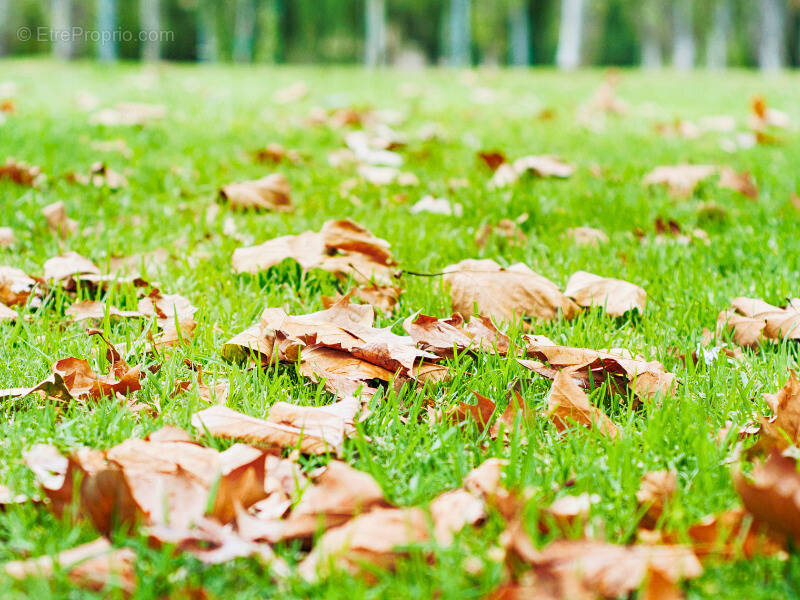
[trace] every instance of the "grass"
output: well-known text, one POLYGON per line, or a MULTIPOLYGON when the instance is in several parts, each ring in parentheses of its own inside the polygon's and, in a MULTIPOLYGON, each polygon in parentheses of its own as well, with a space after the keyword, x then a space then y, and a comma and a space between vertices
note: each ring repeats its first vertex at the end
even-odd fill
MULTIPOLYGON (((620 543, 632 541, 639 517, 635 495, 643 472, 668 468, 679 472, 679 501, 670 506, 660 526, 684 532, 696 519, 737 505, 728 465, 733 443, 715 444, 716 431, 729 419, 739 426, 766 407, 759 394, 777 390, 796 363, 796 348, 785 344, 747 352, 741 365, 725 360, 685 367, 671 351, 691 352, 733 296, 756 296, 776 304, 798 294, 799 218, 788 198, 799 189, 800 146, 795 132, 785 134, 788 143, 725 153, 715 133, 693 140, 659 137, 652 123, 727 113, 746 121, 750 95, 759 93, 800 123, 800 77, 787 75, 766 79, 750 73, 624 73, 618 94, 633 106, 628 117, 608 119, 604 131, 590 132, 575 122, 574 108, 589 97, 602 78, 600 71, 563 75, 548 71, 409 72, 298 68, 99 65, 6 60, 0 78, 18 84, 17 110, 0 129, 0 162, 8 155, 41 166, 50 180, 37 190, 0 181, 0 224, 15 230, 18 245, 0 253, 0 262, 40 275, 44 260, 69 248, 103 265, 112 257, 165 248, 172 258, 148 279, 159 281, 162 291, 186 295, 198 308, 196 338, 145 381, 141 398, 162 405, 160 416, 133 415, 113 400, 63 407, 29 398, 0 406, 0 481, 16 492, 35 494, 34 479, 20 455, 35 442, 53 443, 65 451, 82 445, 104 448, 170 423, 189 428, 190 414, 206 406, 194 390, 170 399, 175 381, 187 375, 184 357, 200 363, 219 380, 231 380, 230 407, 261 417, 276 400, 312 405, 331 402, 330 394, 301 380, 292 366, 252 372, 224 362, 218 354, 221 343, 253 322, 267 305, 302 314, 322 308, 321 298, 343 288, 325 272, 304 273, 288 262, 257 276, 232 275, 230 256, 238 246, 319 227, 326 219, 350 217, 390 242, 395 255, 407 270, 435 272, 460 259, 488 257, 507 265, 520 260, 563 287, 570 273, 580 269, 635 282, 648 290, 648 306, 641 318, 612 320, 594 312, 536 327, 558 343, 596 348, 622 346, 663 363, 682 383, 674 399, 636 409, 601 387, 590 396, 620 426, 623 436, 614 442, 587 430, 560 437, 543 418, 515 433, 508 445, 492 440, 473 426, 418 420, 428 399, 447 407, 477 391, 503 403, 507 384, 520 379, 526 402, 537 411, 545 405, 549 384, 510 360, 494 356, 458 357, 452 382, 387 394, 376 402, 359 438, 346 443, 345 460, 375 477, 392 503, 416 505, 460 484, 466 472, 490 456, 510 458, 507 482, 531 488, 530 513, 563 494, 564 481, 575 481, 568 493, 592 492, 601 498, 592 508, 591 527, 598 536, 620 543), (359 182, 347 197, 339 186, 353 175, 327 165, 327 153, 342 146, 342 131, 302 125, 314 105, 392 108, 408 115, 398 129, 411 135, 403 167, 420 177, 419 188, 377 187, 359 182), (223 206, 217 218, 205 218, 221 184, 265 175, 272 167, 254 163, 247 153, 275 141, 308 154, 305 166, 277 165, 291 182, 296 210, 291 214, 240 213, 223 206), (691 198, 676 201, 663 189, 642 187, 641 177, 655 166, 686 161, 729 165, 752 173, 761 190, 759 201, 703 184, 691 198), (500 147, 511 157, 554 153, 580 166, 569 180, 526 180, 507 190, 487 190, 488 172, 475 161, 476 150, 500 147), (98 96, 103 107, 122 100, 164 103, 169 118, 142 128, 93 126, 73 100, 83 90, 98 96), (651 237, 656 216, 708 231, 710 245, 640 242, 631 232, 640 227, 651 237), (84 171, 97 159, 126 174, 131 185, 115 192, 70 184, 55 177, 67 171, 84 171), (494 236, 483 249, 473 243, 480 226, 523 215, 526 243, 515 247, 494 236), (63 241, 46 229, 41 207, 62 199, 81 231, 63 241), (407 207, 427 192, 462 204, 462 218, 410 214, 407 207), (608 233, 610 243, 579 247, 566 238, 565 229, 585 224, 608 233), (273 104, 272 93, 300 79, 309 83, 310 96, 292 105, 273 104), (122 138, 131 149, 131 158, 92 150, 91 142, 122 138), (413 135, 428 122, 440 123, 444 139, 424 143, 413 135), (709 220, 697 206, 710 200, 726 209, 724 220, 709 220), (478 86, 494 90, 490 104, 475 99, 478 86), (553 121, 533 118, 545 106, 556 109, 553 121), (452 177, 469 181, 467 187, 448 189, 452 177), (227 219, 235 223, 235 236, 223 233, 227 219), (602 166, 604 177, 591 175, 592 164, 602 166)), ((293 578, 278 588, 264 568, 246 559, 215 567, 147 548, 143 540, 119 539, 137 549, 138 598, 189 597, 191 589, 204 588, 209 597, 264 598, 482 598, 500 582, 502 568, 490 556, 502 523, 493 517, 481 530, 462 533, 451 548, 435 548, 432 566, 421 552, 372 583, 339 574, 315 586, 293 578), (485 565, 478 575, 463 569, 465 559, 475 556, 485 565)), ((55 360, 68 356, 89 357, 100 348, 63 315, 72 300, 57 290, 33 319, 0 325, 0 387, 25 386, 41 379, 55 360)), ((685 585, 689 598, 798 598, 799 554, 785 562, 767 558, 709 565, 701 578, 685 585)), ((95 537, 89 526, 75 528, 54 518, 42 507, 26 505, 0 513, 0 561, 58 551, 95 537)), ((417 310, 441 316, 449 314, 449 300, 438 278, 403 277, 405 291, 395 318, 378 320, 399 330, 403 318, 417 310)), ((62 574, 52 581, 0 579, 2 598, 107 598, 115 593, 78 590, 62 574)), ((103 324, 112 342, 137 340, 142 324, 123 321, 103 324)), ((135 292, 124 288, 106 298, 120 308, 135 309, 135 292)), ((279 550, 290 562, 301 556, 293 546, 279 550)), ((548 539, 530 527, 537 545, 548 539)))

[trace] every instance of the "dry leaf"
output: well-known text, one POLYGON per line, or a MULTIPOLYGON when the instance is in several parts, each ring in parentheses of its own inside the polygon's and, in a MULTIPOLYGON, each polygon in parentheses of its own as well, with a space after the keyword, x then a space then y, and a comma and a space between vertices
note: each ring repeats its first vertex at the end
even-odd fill
POLYGON ((361 397, 371 397, 377 389, 369 384, 374 380, 388 382, 394 380, 394 373, 380 366, 375 365, 363 359, 355 357, 346 351, 316 345, 306 347, 302 349, 300 358, 299 373, 317 383, 324 382, 325 388, 332 393, 343 398, 357 395, 360 389, 361 397))
POLYGON ((292 149, 288 150, 278 143, 268 143, 265 147, 252 152, 253 159, 257 162, 279 164, 285 160, 296 165, 302 162, 304 159, 303 155, 297 150, 292 149))
POLYGON ((718 186, 722 188, 730 189, 740 193, 754 200, 758 198, 759 193, 758 188, 753 181, 749 172, 738 173, 729 167, 724 167, 721 171, 718 186))
POLYGON ((233 268, 238 273, 256 273, 276 265, 288 258, 296 260, 305 271, 314 268, 326 270, 344 278, 351 275, 358 283, 368 283, 372 279, 383 284, 392 284, 395 262, 389 250, 388 242, 376 237, 366 229, 350 220, 326 221, 319 233, 309 231, 295 236, 285 236, 274 239, 257 246, 236 249, 233 256, 233 268))
POLYGON ((498 150, 493 151, 481 151, 477 153, 477 157, 492 171, 496 171, 502 164, 508 162, 503 152, 498 150))
MULTIPOLYGON (((105 318, 106 312, 106 303, 98 301, 83 301, 74 303, 65 312, 66 315, 72 317, 73 321, 78 322, 89 319, 94 320, 101 320, 105 318)), ((129 311, 121 310, 111 306, 108 310, 109 317, 126 318, 143 318, 145 315, 137 311, 129 311)))
POLYGON ((800 300, 793 299, 784 307, 773 306, 759 299, 739 297, 732 300, 732 306, 731 310, 720 312, 717 321, 717 335, 721 336, 725 329, 732 330, 734 342, 739 345, 750 347, 756 346, 763 337, 775 341, 779 341, 783 339, 800 339, 800 300))
POLYGON ((115 549, 104 537, 59 553, 56 557, 46 556, 32 559, 7 562, 4 566, 4 573, 16 579, 23 579, 28 577, 47 578, 52 577, 57 570, 67 572, 70 579, 75 585, 97 591, 105 590, 116 587, 120 588, 127 594, 132 594, 135 589, 135 571, 134 564, 136 556, 132 549, 126 548, 115 549))
POLYGON ((448 216, 462 217, 463 213, 463 207, 457 203, 452 203, 448 200, 444 198, 436 198, 430 195, 426 195, 409 209, 410 213, 415 215, 423 212, 448 216))
POLYGON ((469 317, 476 312, 499 321, 510 321, 516 318, 529 317, 545 320, 551 320, 557 317, 560 311, 566 319, 577 315, 578 307, 562 293, 554 283, 532 271, 529 267, 521 263, 517 263, 506 269, 490 259, 477 260, 468 259, 445 268, 444 280, 451 293, 453 311, 459 313, 464 317, 469 317))
POLYGON ((632 310, 636 309, 643 314, 647 294, 641 287, 623 280, 602 277, 583 271, 578 271, 571 276, 568 282, 564 293, 582 307, 601 306, 608 315, 615 317, 619 317, 632 310))
POLYGON ((109 108, 103 109, 91 115, 89 120, 90 124, 96 125, 115 126, 141 126, 147 124, 152 121, 162 119, 166 117, 167 111, 166 107, 162 105, 128 102, 120 102, 113 108, 109 108))
POLYGON ((760 417, 761 435, 759 439, 759 447, 768 450, 776 449, 781 452, 788 447, 797 444, 800 439, 800 385, 795 372, 791 370, 789 380, 781 390, 774 394, 764 394, 764 398, 773 413, 773 418, 760 417))
POLYGON ((48 259, 44 264, 44 279, 48 281, 54 281, 62 283, 68 282, 77 276, 87 276, 100 275, 99 268, 89 260, 75 252, 68 252, 59 256, 48 259))
POLYGON ((0 227, 0 249, 6 249, 15 244, 16 242, 16 237, 13 230, 9 227, 0 227))
POLYGON ((25 304, 37 285, 37 281, 19 269, 5 266, 0 266, 0 302, 8 306, 12 306, 20 304, 25 304))
POLYGON ((61 237, 65 237, 76 232, 78 226, 77 222, 67 217, 65 205, 62 201, 58 201, 43 208, 42 213, 46 220, 50 229, 61 237))
POLYGON ((285 176, 279 173, 274 173, 257 180, 247 181, 236 183, 232 183, 222 187, 219 192, 220 197, 225 198, 234 208, 253 208, 283 212, 292 211, 293 207, 290 196, 291 192, 289 183, 285 176))
POLYGON ((0 180, 7 179, 19 185, 31 186, 35 186, 42 182, 44 177, 39 167, 32 166, 9 157, 4 164, 0 164, 0 180))
MULTIPOLYGON (((369 284, 356 287, 351 289, 348 294, 351 298, 363 301, 384 312, 387 316, 391 316, 402 292, 402 288, 395 286, 382 286, 375 284, 369 284)), ((322 303, 325 308, 329 308, 344 297, 339 293, 335 297, 321 296, 322 303)))
POLYGON ((515 182, 526 173, 539 177, 569 178, 574 172, 576 167, 565 162, 558 157, 546 155, 532 155, 516 159, 512 164, 504 163, 499 165, 489 183, 490 187, 505 187, 515 182))
POLYGON ((16 310, 14 310, 2 303, 0 303, 0 322, 5 321, 16 321, 18 314, 16 310))
POLYGON ((535 339, 531 336, 526 336, 527 344, 527 354, 538 359, 537 361, 518 359, 519 363, 540 375, 552 380, 561 369, 568 369, 570 378, 579 386, 588 389, 609 379, 616 393, 625 393, 630 388, 638 397, 651 398, 660 393, 671 395, 675 384, 675 374, 665 372, 663 365, 656 361, 648 361, 612 352, 606 352, 582 348, 559 346, 547 340, 535 339), (544 361, 549 367, 538 361, 544 361))
POLYGON ((555 376, 549 395, 547 416, 554 424, 559 431, 563 431, 577 424, 590 429, 596 429, 606 436, 614 438, 619 435, 616 425, 602 411, 591 404, 586 395, 575 383, 566 371, 561 371, 555 376))
POLYGON ((717 172, 717 167, 710 165, 700 165, 681 164, 674 166, 659 166, 645 176, 643 180, 643 185, 664 185, 668 187, 671 193, 681 196, 687 196, 691 195, 699 183, 717 172))
POLYGON ((589 227, 576 227, 567 230, 567 234, 578 246, 585 245, 596 246, 602 243, 607 243, 609 239, 606 233, 598 229, 589 227))
POLYGON ((510 343, 508 336, 498 330, 488 317, 475 316, 471 317, 469 323, 465 325, 463 317, 458 313, 454 313, 449 319, 438 319, 432 316, 420 315, 408 317, 403 324, 403 328, 420 347, 441 357, 452 356, 454 349, 460 352, 468 350, 475 351, 480 350, 487 353, 496 353, 504 355, 508 352, 510 343))
POLYGON ((429 509, 433 523, 433 535, 438 544, 446 546, 452 543, 454 534, 460 531, 467 525, 474 525, 484 520, 487 515, 485 503, 478 497, 463 489, 457 489, 440 494, 429 504, 429 509))
POLYGON ((646 512, 642 520, 642 525, 649 528, 654 528, 664 509, 666 504, 670 502, 677 491, 677 473, 673 471, 660 470, 647 472, 643 475, 640 488, 635 495, 639 504, 646 507, 646 512))

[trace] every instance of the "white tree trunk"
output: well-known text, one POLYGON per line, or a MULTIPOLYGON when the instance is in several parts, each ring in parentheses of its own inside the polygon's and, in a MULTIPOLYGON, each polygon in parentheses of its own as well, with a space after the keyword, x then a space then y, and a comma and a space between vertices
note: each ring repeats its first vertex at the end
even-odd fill
POLYGON ((11 34, 10 27, 10 8, 8 0, 0 0, 0 56, 4 56, 8 51, 8 40, 11 34))
POLYGON ((682 71, 687 71, 694 68, 696 50, 691 11, 691 5, 687 2, 683 0, 676 0, 673 5, 673 65, 675 69, 682 71))
POLYGON ((255 19, 255 8, 253 0, 237 0, 236 5, 236 13, 233 46, 233 59, 238 62, 251 62, 253 54, 253 46, 255 19))
POLYGON ((577 68, 581 62, 581 55, 583 20, 584 0, 562 0, 558 44, 556 55, 556 63, 559 69, 568 70, 577 68))
POLYGON ((101 61, 108 62, 116 60, 117 56, 117 42, 113 35, 117 25, 117 4, 116 0, 99 0, 97 23, 98 29, 101 33, 101 38, 98 44, 98 56, 101 61))
POLYGON ((760 12, 760 36, 758 50, 758 60, 760 69, 764 71, 776 71, 784 66, 784 35, 785 29, 784 25, 786 8, 784 0, 760 0, 759 6, 760 12))
POLYGON ((727 56, 728 50, 727 39, 730 33, 731 23, 731 9, 730 0, 717 0, 714 10, 712 29, 709 34, 706 45, 706 64, 709 69, 724 69, 727 65, 727 56))
POLYGON ((530 62, 530 37, 529 10, 526 0, 517 0, 516 2, 512 2, 509 7, 509 36, 510 40, 509 49, 509 63, 515 66, 527 66, 530 62))
POLYGON ((139 8, 140 28, 146 35, 146 39, 142 41, 141 50, 141 58, 145 61, 158 61, 161 56, 161 47, 159 37, 161 29, 160 8, 160 4, 159 0, 139 0, 139 8))
POLYGON ((385 0, 366 0, 365 5, 365 55, 364 59, 367 66, 372 67, 385 64, 386 60, 387 45, 386 32, 386 19, 385 0))
POLYGON ((661 46, 659 40, 653 37, 646 37, 642 43, 641 66, 646 69, 660 69, 663 64, 663 60, 661 46))
POLYGON ((468 66, 471 62, 471 4, 470 0, 450 0, 449 27, 449 34, 448 38, 449 46, 448 57, 450 66, 468 66))
POLYGON ((52 49, 55 56, 62 59, 67 59, 71 57, 73 44, 71 39, 67 35, 71 27, 71 0, 52 0, 52 28, 57 32, 56 37, 53 43, 52 49))
POLYGON ((216 16, 216 4, 210 0, 199 0, 197 11, 198 25, 198 35, 197 39, 198 47, 198 60, 205 62, 216 62, 218 59, 218 40, 216 16))
POLYGON ((639 7, 640 30, 641 40, 640 46, 641 50, 640 63, 644 69, 660 69, 663 64, 662 46, 663 14, 663 7, 660 0, 644 0, 639 7))

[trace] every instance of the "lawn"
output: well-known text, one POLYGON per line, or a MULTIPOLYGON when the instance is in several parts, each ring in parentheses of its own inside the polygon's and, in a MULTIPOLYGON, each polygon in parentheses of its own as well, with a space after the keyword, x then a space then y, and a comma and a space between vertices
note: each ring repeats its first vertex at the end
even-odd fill
MULTIPOLYGON (((779 306, 798 294, 800 214, 790 199, 799 187, 800 146, 796 129, 781 130, 779 143, 725 150, 720 142, 735 135, 711 131, 692 138, 659 134, 656 125, 730 114, 745 131, 752 97, 758 94, 800 124, 800 76, 764 77, 745 72, 683 74, 622 72, 617 95, 629 105, 625 114, 593 116, 588 126, 575 115, 604 79, 601 70, 562 75, 548 70, 369 72, 359 69, 61 64, 39 61, 0 61, 0 82, 15 82, 14 109, 0 126, 0 164, 9 156, 41 167, 47 179, 35 188, 0 179, 0 225, 12 228, 17 242, 0 252, 0 263, 42 276, 45 260, 71 249, 105 269, 112 259, 164 249, 169 255, 142 274, 165 293, 183 295, 197 307, 195 336, 160 357, 161 368, 144 378, 136 399, 160 410, 133 412, 116 397, 65 403, 32 395, 3 401, 0 425, 0 482, 18 495, 42 496, 22 454, 36 443, 53 444, 65 454, 81 446, 104 449, 171 424, 188 430, 206 445, 224 449, 231 443, 191 428, 191 415, 209 405, 195 386, 173 395, 176 383, 194 377, 185 360, 202 366, 206 382, 230 381, 229 407, 262 418, 277 400, 302 405, 331 404, 334 395, 303 377, 293 363, 254 369, 222 359, 221 345, 256 321, 266 307, 280 307, 293 316, 323 309, 323 300, 350 287, 324 270, 302 271, 291 259, 258 274, 234 274, 230 263, 235 248, 320 228, 326 220, 350 218, 387 241, 402 270, 431 274, 466 258, 490 258, 505 266, 521 261, 563 289, 571 273, 582 270, 635 283, 648 292, 644 313, 611 318, 598 309, 584 311, 574 319, 508 326, 508 334, 521 347, 523 333, 543 334, 558 344, 590 348, 622 348, 663 364, 679 382, 673 395, 638 403, 599 384, 588 396, 621 430, 615 439, 578 426, 561 435, 546 417, 518 421, 510 436, 493 437, 477 423, 436 417, 479 393, 506 407, 506 388, 518 382, 527 408, 544 414, 551 383, 508 357, 484 352, 459 354, 447 361, 452 375, 447 381, 378 391, 355 437, 345 441, 342 460, 375 478, 390 503, 400 506, 424 505, 443 491, 460 487, 466 474, 489 457, 506 458, 505 487, 525 491, 526 528, 537 548, 557 537, 581 535, 581 526, 559 534, 536 527, 541 509, 564 495, 596 494, 585 527, 591 536, 617 543, 634 543, 643 513, 635 498, 643 473, 665 469, 677 472, 678 490, 656 526, 684 541, 692 523, 740 504, 731 476, 737 440, 732 435, 720 444, 716 433, 730 420, 734 430, 769 410, 761 395, 779 391, 796 365, 796 346, 789 342, 745 348, 743 358, 685 361, 733 298, 747 295, 779 306), (402 119, 391 128, 407 136, 401 170, 416 174, 418 186, 374 185, 363 181, 352 166, 330 166, 328 158, 351 129, 306 123, 313 107, 398 110, 402 119), (641 181, 653 167, 687 162, 719 165, 750 172, 760 191, 757 200, 704 181, 686 198, 641 181), (577 166, 567 179, 526 177, 505 188, 489 188, 490 171, 475 155, 478 151, 500 149, 510 158, 554 154, 577 166), (292 212, 236 211, 217 196, 221 185, 283 172, 291 185, 292 212), (127 101, 163 104, 167 115, 142 126, 93 125, 84 106, 91 95, 99 109, 127 101), (62 174, 85 173, 96 160, 125 176, 128 184, 116 190, 70 182, 62 174), (255 161, 251 153, 274 141, 303 154, 302 161, 272 164, 255 161), (41 209, 60 200, 78 227, 62 237, 49 228, 41 209), (413 212, 409 208, 427 194, 462 205, 461 216, 413 212), (708 235, 685 244, 654 229, 658 217, 708 235), (476 245, 482 227, 513 219, 524 236, 515 242, 496 232, 476 245), (580 245, 566 231, 582 225, 604 231, 607 242, 580 245), (308 95, 287 103, 275 102, 274 93, 299 81, 307 83, 308 95), (119 149, 100 150, 96 143, 115 141, 119 149)), ((137 598, 191 597, 282 598, 484 598, 505 579, 497 548, 505 520, 492 509, 485 523, 459 532, 451 545, 417 547, 391 572, 374 568, 370 579, 337 572, 313 584, 297 576, 294 566, 306 553, 297 543, 278 544, 274 551, 291 565, 289 576, 279 578, 253 557, 207 566, 185 554, 149 546, 144 536, 114 533, 113 542, 136 551, 137 598)), ((103 372, 103 345, 64 312, 75 301, 99 298, 120 309, 136 310, 139 288, 122 284, 104 292, 48 290, 42 306, 0 326, 0 388, 32 386, 47 376, 55 360, 82 357, 103 372)), ((800 555, 707 560, 701 577, 682 584, 688 598, 787 598, 800 596, 800 555)), ((0 512, 0 562, 55 553, 98 537, 89 522, 54 517, 42 503, 24 502, 0 512)), ((450 297, 440 277, 404 273, 397 281, 403 292, 391 317, 377 311, 377 325, 403 335, 402 321, 417 312, 444 318, 451 313, 450 297)), ((50 578, 0 579, 2 598, 94 598, 122 596, 121 590, 86 591, 60 571, 50 578)), ((141 342, 149 321, 105 318, 97 324, 111 342, 133 346, 132 364, 153 365, 141 342)), ((330 460, 323 455, 299 458, 307 473, 330 460)))

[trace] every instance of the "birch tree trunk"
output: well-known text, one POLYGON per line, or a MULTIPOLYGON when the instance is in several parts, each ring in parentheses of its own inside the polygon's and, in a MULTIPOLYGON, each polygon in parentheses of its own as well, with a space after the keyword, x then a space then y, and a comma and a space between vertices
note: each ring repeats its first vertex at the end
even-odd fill
POLYGON ((562 0, 558 43, 556 55, 556 63, 559 69, 570 70, 577 68, 581 61, 581 54, 584 4, 584 0, 562 0))
POLYGON ((253 0, 236 0, 236 11, 232 58, 237 62, 251 62, 253 55, 253 45, 255 21, 255 8, 253 0))
POLYGON ((784 0, 760 0, 759 4, 760 18, 760 33, 758 51, 758 61, 761 71, 776 71, 784 66, 784 40, 786 7, 784 0))
POLYGON ((530 17, 528 5, 526 0, 517 0, 509 5, 509 61, 511 65, 518 66, 527 66, 530 62, 530 17))
POLYGON ((214 0, 199 0, 197 11, 197 43, 198 47, 197 52, 198 60, 205 62, 217 62, 219 53, 216 14, 216 6, 214 0))
POLYGON ((57 32, 52 48, 54 55, 61 59, 69 59, 72 54, 72 50, 73 46, 72 41, 68 36, 71 26, 71 0, 52 0, 51 8, 52 12, 51 18, 52 28, 57 32))
POLYGON ((693 28, 691 4, 686 0, 675 0, 673 7, 673 54, 672 56, 674 68, 680 71, 686 71, 690 70, 694 67, 696 50, 693 28))
POLYGON ((0 0, 0 57, 6 55, 8 52, 9 39, 11 34, 10 19, 10 11, 9 0, 0 0))
POLYGON ((662 48, 663 8, 659 0, 645 0, 640 7, 640 19, 641 51, 640 62, 642 67, 646 69, 660 69, 663 64, 662 48))
POLYGON ((712 29, 707 40, 706 49, 706 64, 709 69, 724 69, 727 65, 727 56, 728 50, 727 39, 731 29, 731 20, 732 22, 730 0, 717 0, 714 10, 712 29))
POLYGON ((142 42, 141 51, 141 58, 145 61, 158 61, 161 56, 161 48, 159 36, 161 31, 160 4, 160 0, 139 0, 140 24, 140 30, 148 34, 146 39, 142 42))
POLYGON ((98 56, 101 61, 106 62, 110 62, 117 59, 117 42, 114 38, 114 30, 116 29, 117 17, 117 4, 116 0, 99 0, 98 10, 97 25, 98 29, 101 33, 101 38, 98 44, 98 56))
POLYGON ((448 23, 449 36, 448 37, 448 61, 451 66, 468 66, 471 62, 471 11, 470 0, 450 0, 450 9, 448 23))
POLYGON ((385 0, 365 0, 365 56, 364 58, 366 66, 373 67, 385 64, 386 60, 386 19, 385 0))

